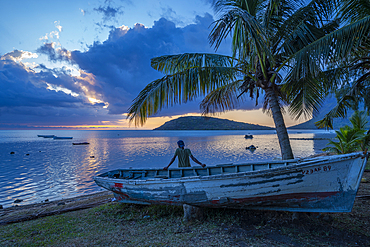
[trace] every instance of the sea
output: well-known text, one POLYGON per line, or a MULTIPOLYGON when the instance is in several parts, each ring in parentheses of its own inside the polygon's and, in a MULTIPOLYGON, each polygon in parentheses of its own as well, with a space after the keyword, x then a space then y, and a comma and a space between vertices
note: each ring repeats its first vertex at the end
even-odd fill
MULTIPOLYGON (((177 146, 177 141, 181 139, 197 159, 208 166, 221 164, 244 163, 257 160, 262 161, 282 158, 275 130, 250 130, 190 131, 129 130, 0 130, 0 203, 4 208, 69 198, 99 192, 104 190, 95 184, 92 177, 111 170, 121 168, 161 168, 167 165, 173 156, 177 146), (53 135, 63 137, 73 137, 73 139, 58 139, 38 137, 38 135, 53 135), (253 144, 257 148, 254 152, 245 148, 253 144), (88 142, 90 145, 73 145, 73 143, 88 142), (245 139, 244 135, 253 135, 253 139, 245 139), (15 204, 16 200, 21 202, 15 204)), ((335 138, 335 132, 320 130, 291 130, 289 134, 293 151, 296 158, 301 158, 320 153, 327 144, 329 138, 335 138)), ((173 167, 177 167, 177 161, 174 161, 173 167)), ((196 162, 191 164, 197 166, 196 162)))

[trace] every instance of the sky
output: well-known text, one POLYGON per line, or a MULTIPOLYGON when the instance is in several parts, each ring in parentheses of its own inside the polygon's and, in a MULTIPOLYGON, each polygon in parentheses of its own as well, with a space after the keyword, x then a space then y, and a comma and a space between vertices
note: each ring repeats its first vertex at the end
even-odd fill
MULTIPOLYGON (((150 67, 150 59, 157 56, 196 52, 216 53, 214 49, 209 45, 208 36, 212 22, 217 19, 211 5, 212 0, 163 0, 159 1, 147 0, 72 0, 57 1, 43 0, 0 0, 0 129, 50 128, 152 129, 170 120, 181 116, 200 115, 199 103, 201 99, 185 104, 168 107, 149 119, 143 127, 135 126, 126 119, 127 111, 133 100, 145 86, 164 75, 150 67)), ((272 118, 261 111, 262 104, 256 105, 252 99, 241 104, 238 110, 220 114, 215 117, 268 126, 274 126, 272 118)), ((216 52, 222 54, 230 54, 231 46, 229 40, 225 41, 216 52)), ((285 116, 287 127, 303 121, 294 121, 289 116, 285 116)))

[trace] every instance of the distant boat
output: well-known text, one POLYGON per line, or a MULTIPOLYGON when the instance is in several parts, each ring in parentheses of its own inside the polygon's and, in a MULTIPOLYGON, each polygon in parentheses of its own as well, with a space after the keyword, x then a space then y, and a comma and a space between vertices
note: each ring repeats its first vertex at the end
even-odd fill
POLYGON ((54 136, 53 139, 73 139, 73 137, 62 137, 54 136))
POLYGON ((86 142, 83 142, 79 143, 71 143, 74 145, 88 145, 91 143, 86 142))
POLYGON ((39 137, 48 138, 52 138, 56 135, 36 135, 39 137))
POLYGON ((95 182, 100 186, 113 192, 117 200, 124 203, 181 205, 185 204, 202 207, 235 208, 299 212, 351 212, 367 160, 368 155, 361 153, 348 154, 300 159, 273 161, 258 161, 242 164, 229 164, 205 167, 197 167, 175 168, 167 170, 150 168, 146 169, 116 169, 94 177, 95 182))

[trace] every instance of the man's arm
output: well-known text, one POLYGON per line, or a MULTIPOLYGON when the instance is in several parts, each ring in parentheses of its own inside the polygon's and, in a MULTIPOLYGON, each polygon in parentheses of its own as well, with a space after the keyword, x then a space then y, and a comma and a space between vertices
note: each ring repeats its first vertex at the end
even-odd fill
POLYGON ((167 170, 172 164, 175 160, 176 156, 175 154, 174 156, 171 160, 168 166, 164 167, 163 170, 167 170))
POLYGON ((195 162, 200 165, 204 168, 204 167, 207 165, 200 162, 192 155, 190 155, 191 159, 195 162))

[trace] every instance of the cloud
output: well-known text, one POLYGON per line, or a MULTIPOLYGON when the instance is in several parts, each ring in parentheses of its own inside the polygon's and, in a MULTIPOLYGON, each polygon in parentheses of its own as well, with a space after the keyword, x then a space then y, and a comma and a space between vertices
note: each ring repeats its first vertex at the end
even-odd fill
MULTIPOLYGON (((213 16, 207 14, 196 17, 193 24, 178 28, 173 21, 162 18, 154 22, 153 27, 146 27, 139 23, 130 28, 124 25, 110 30, 109 37, 103 42, 96 42, 90 45, 87 51, 70 51, 53 42, 46 43, 37 49, 38 54, 46 55, 50 61, 66 66, 59 68, 50 68, 41 64, 32 69, 21 62, 21 58, 34 56, 37 54, 20 51, 14 51, 1 57, 0 66, 0 124, 18 124, 23 123, 64 125, 81 124, 97 124, 109 121, 119 122, 139 92, 149 83, 164 76, 150 66, 151 58, 164 55, 197 52, 213 53, 214 49, 208 43, 209 26, 213 21, 213 16), (79 68, 79 73, 71 72, 70 66, 79 68)), ((164 109, 155 116, 165 116, 180 115, 190 113, 200 113, 199 104, 201 98, 195 101, 164 109)), ((231 42, 227 41, 220 46, 218 53, 229 54, 231 42)), ((254 109, 254 101, 243 105, 243 109, 254 109)))
MULTIPOLYGON (((38 49, 38 52, 48 55, 51 61, 69 61, 79 66, 82 71, 94 76, 95 84, 84 84, 83 86, 88 92, 92 93, 102 101, 109 103, 108 109, 110 114, 122 114, 126 113, 133 100, 144 87, 149 83, 163 76, 164 75, 151 68, 150 63, 151 58, 164 55, 173 54, 178 54, 188 52, 202 52, 213 53, 214 51, 208 42, 209 26, 214 21, 210 13, 203 16, 196 16, 195 23, 181 28, 176 27, 175 23, 164 18, 155 21, 153 27, 148 28, 141 24, 136 24, 131 29, 124 25, 111 30, 108 39, 102 43, 96 42, 90 46, 88 50, 84 52, 78 51, 72 51, 68 53, 65 49, 61 48, 56 49, 52 44, 46 44, 38 49)), ((175 114, 200 113, 199 106, 200 99, 195 102, 180 106, 170 107, 160 112, 157 116, 169 116, 175 114)), ((226 42, 219 48, 218 53, 229 54, 230 46, 230 42, 226 42)), ((243 105, 248 109, 254 109, 254 101, 243 105)))
POLYGON ((34 53, 26 51, 18 50, 14 50, 14 51, 7 53, 0 57, 0 60, 11 60, 17 62, 21 61, 24 59, 32 58, 36 58, 39 56, 35 53, 34 53))
POLYGON ((55 38, 59 40, 60 36, 60 32, 62 32, 62 28, 63 29, 61 25, 60 26, 60 21, 54 21, 55 26, 57 29, 57 31, 51 31, 50 33, 46 33, 45 36, 40 37, 39 40, 46 40, 46 41, 50 39, 54 39, 55 38))
MULTIPOLYGON (((19 51, 15 51, 0 57, 0 128, 12 125, 46 126, 53 125, 99 124, 103 121, 117 120, 123 117, 113 116, 107 116, 107 110, 100 104, 91 104, 82 90, 79 91, 80 95, 73 94, 69 94, 63 89, 65 85, 71 86, 79 83, 83 83, 86 79, 73 77, 67 73, 68 71, 61 69, 48 69, 42 65, 37 68, 39 73, 27 67, 21 62, 16 62, 12 56, 20 57, 19 51), (61 90, 52 90, 49 85, 53 85, 61 90)), ((74 90, 80 87, 75 86, 74 90)))
POLYGON ((37 49, 36 51, 37 53, 47 55, 48 59, 51 61, 55 62, 60 61, 64 61, 71 62, 70 58, 71 54, 67 49, 60 47, 57 46, 55 42, 51 42, 53 43, 46 43, 42 46, 37 49))
POLYGON ((104 21, 108 21, 114 19, 118 14, 122 14, 123 12, 122 10, 121 12, 121 7, 113 8, 115 7, 107 6, 99 6, 98 8, 94 8, 94 12, 95 11, 99 13, 103 14, 103 19, 104 21))

